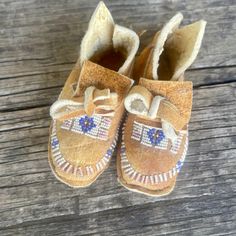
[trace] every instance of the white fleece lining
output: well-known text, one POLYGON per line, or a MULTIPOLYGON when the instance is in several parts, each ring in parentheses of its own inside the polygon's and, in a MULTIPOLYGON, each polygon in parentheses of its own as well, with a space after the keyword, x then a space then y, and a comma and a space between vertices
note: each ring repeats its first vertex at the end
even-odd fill
POLYGON ((82 65, 85 60, 88 60, 94 56, 101 54, 106 51, 113 48, 115 49, 124 48, 127 54, 127 57, 123 65, 119 68, 118 73, 127 74, 132 64, 139 46, 139 38, 137 34, 133 31, 127 28, 117 25, 115 25, 111 14, 103 2, 100 2, 94 12, 89 23, 88 29, 81 43, 80 56, 80 65, 82 65))
POLYGON ((112 16, 110 12, 105 5, 104 2, 99 2, 99 3, 92 16, 89 23, 88 29, 85 35, 82 40, 81 44, 80 55, 80 64, 82 65, 84 61, 89 59, 96 54, 102 53, 112 47, 112 38, 114 27, 114 22, 112 16))
MULTIPOLYGON (((190 67, 193 62, 196 58, 201 46, 202 40, 204 35, 206 23, 206 21, 202 20, 199 21, 194 24, 198 23, 200 24, 199 29, 198 33, 197 31, 197 37, 196 35, 195 41, 191 54, 184 64, 179 68, 176 70, 171 79, 172 80, 178 80, 182 74, 186 71, 188 67, 190 67)), ((180 30, 184 29, 184 27, 180 29, 180 30)))
POLYGON ((183 18, 183 16, 181 13, 177 13, 174 17, 172 17, 166 25, 161 30, 156 43, 153 54, 152 67, 152 75, 154 80, 158 80, 158 75, 157 71, 159 66, 159 62, 160 56, 164 49, 164 45, 168 37, 172 32, 178 28, 183 18))
POLYGON ((127 71, 131 65, 132 62, 139 47, 139 38, 137 34, 133 31, 127 28, 123 27, 119 25, 115 25, 113 36, 113 45, 114 49, 118 49, 122 47, 126 49, 127 55, 127 57, 124 63, 120 68, 118 71, 118 73, 125 74, 127 73, 127 71))
POLYGON ((147 115, 149 103, 148 105, 145 99, 142 95, 137 93, 133 93, 133 94, 127 96, 124 102, 124 103, 126 110, 130 112, 131 113, 139 115, 147 115), (139 102, 141 102, 142 108, 137 106, 139 106, 137 102, 136 104, 134 103, 138 101, 139 102))

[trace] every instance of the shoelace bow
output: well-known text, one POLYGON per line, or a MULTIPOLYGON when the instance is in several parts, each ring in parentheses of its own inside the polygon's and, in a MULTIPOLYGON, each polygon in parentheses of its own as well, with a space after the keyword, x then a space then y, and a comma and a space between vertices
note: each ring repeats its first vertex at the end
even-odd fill
POLYGON ((125 100, 125 107, 126 109, 129 113, 137 115, 150 120, 160 119, 161 121, 162 128, 165 136, 171 140, 173 145, 176 140, 178 136, 176 133, 174 128, 172 124, 164 119, 162 117, 158 116, 158 112, 162 101, 163 103, 164 101, 165 106, 173 110, 176 112, 179 110, 163 96, 155 96, 153 97, 149 91, 145 88, 141 86, 138 85, 133 87, 128 95, 125 100))
POLYGON ((84 96, 79 97, 75 97, 72 99, 61 99, 56 101, 50 108, 50 115, 53 119, 64 120, 74 118, 78 116, 85 115, 91 116, 95 114, 100 114, 98 115, 110 117, 114 116, 114 110, 116 107, 118 102, 118 98, 117 93, 111 92, 110 93, 110 89, 105 89, 101 90, 94 87, 95 86, 91 86, 87 88, 84 93, 84 96))

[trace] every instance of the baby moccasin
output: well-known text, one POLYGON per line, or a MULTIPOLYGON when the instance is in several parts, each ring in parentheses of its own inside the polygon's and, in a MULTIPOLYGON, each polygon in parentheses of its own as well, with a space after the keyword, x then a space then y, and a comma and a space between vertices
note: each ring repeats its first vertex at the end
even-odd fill
POLYGON ((58 99, 51 107, 50 114, 53 120, 50 127, 49 150, 49 161, 52 171, 59 180, 68 185, 74 187, 84 187, 89 185, 94 182, 101 173, 107 168, 116 145, 117 139, 117 134, 124 111, 124 99, 133 83, 133 81, 127 77, 131 74, 135 55, 139 45, 139 40, 137 35, 132 31, 128 29, 114 24, 111 14, 106 7, 103 2, 100 2, 91 18, 88 29, 82 41, 79 59, 66 82, 58 99))
POLYGON ((122 142, 119 149, 117 161, 118 181, 125 187, 130 190, 152 196, 161 196, 170 193, 174 188, 177 176, 184 162, 186 156, 188 145, 188 125, 191 114, 192 100, 192 82, 188 81, 184 81, 184 71, 191 65, 199 50, 201 43, 205 27, 205 21, 200 21, 195 23, 181 28, 177 28, 183 18, 180 13, 175 16, 165 25, 161 31, 156 34, 152 42, 142 51, 135 64, 135 76, 139 81, 138 85, 132 88, 125 100, 125 107, 128 112, 128 115, 122 129, 122 142))

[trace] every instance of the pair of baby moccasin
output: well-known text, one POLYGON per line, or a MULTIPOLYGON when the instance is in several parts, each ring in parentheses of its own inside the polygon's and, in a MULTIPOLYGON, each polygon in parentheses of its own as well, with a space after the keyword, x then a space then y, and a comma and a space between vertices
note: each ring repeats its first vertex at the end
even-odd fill
POLYGON ((191 115, 192 99, 192 82, 184 81, 184 72, 192 64, 198 53, 204 33, 206 22, 202 20, 186 26, 179 28, 183 16, 178 12, 154 37, 150 44, 136 57, 139 45, 139 36, 133 31, 114 23, 113 18, 103 2, 100 2, 91 18, 88 29, 81 43, 80 54, 79 58, 64 86, 58 100, 50 107, 50 114, 53 120, 50 129, 49 152, 49 162, 53 172, 60 181, 72 187, 84 187, 93 183, 108 166, 114 151, 118 145, 117 158, 117 170, 119 182, 128 189, 153 196, 159 196, 168 194, 173 190, 177 176, 184 162, 188 146, 188 123, 191 115), (120 126, 122 134, 118 144, 118 134, 120 126))

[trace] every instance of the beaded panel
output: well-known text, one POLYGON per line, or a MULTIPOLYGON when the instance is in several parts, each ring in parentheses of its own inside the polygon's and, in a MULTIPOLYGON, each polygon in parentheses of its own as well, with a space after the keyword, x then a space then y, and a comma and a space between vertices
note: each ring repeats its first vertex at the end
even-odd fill
POLYGON ((179 151, 180 145, 181 147, 183 136, 184 138, 184 133, 182 132, 180 132, 176 140, 172 146, 170 150, 173 154, 175 154, 179 151))
POLYGON ((59 168, 64 172, 68 174, 72 174, 76 177, 82 177, 88 175, 92 175, 105 169, 105 168, 109 162, 112 156, 117 142, 118 137, 117 133, 112 144, 103 157, 97 162, 95 166, 90 165, 84 166, 77 166, 73 165, 67 161, 61 153, 60 150, 60 146, 58 138, 56 132, 56 121, 54 121, 52 130, 51 139, 51 147, 52 157, 54 160, 54 162, 58 168, 59 168))
POLYGON ((151 147, 153 147, 161 149, 167 149, 168 144, 168 140, 165 136, 161 128, 156 128, 142 124, 138 122, 134 121, 133 126, 132 134, 131 138, 136 140, 140 142, 142 144, 151 147))
MULTIPOLYGON (((179 173, 184 163, 185 158, 187 153, 188 145, 188 135, 187 133, 184 145, 183 152, 180 158, 176 164, 176 165, 171 168, 167 171, 163 173, 157 173, 150 175, 145 175, 141 173, 134 169, 134 168, 130 163, 126 154, 126 147, 124 141, 124 136, 125 124, 122 129, 122 138, 120 156, 121 154, 121 167, 124 173, 125 174, 129 176, 129 178, 130 178, 140 183, 145 184, 150 184, 154 185, 163 182, 167 181, 172 178, 178 173, 179 173)), ((181 139, 182 141, 182 137, 181 135, 181 139)))
MULTIPOLYGON (((136 140, 140 142, 142 144, 147 146, 156 148, 166 150, 168 145, 168 140, 165 136, 162 129, 161 128, 153 127, 139 123, 139 122, 134 121, 133 126, 132 134, 131 138, 136 140)), ((179 134, 177 138, 171 147, 170 151, 175 155, 178 151, 180 147, 185 133, 181 131, 179 134)))
POLYGON ((76 119, 71 119, 64 121, 61 127, 63 129, 69 130, 73 132, 76 132, 80 134, 83 134, 95 139, 107 140, 108 138, 108 134, 111 123, 111 119, 110 118, 97 115, 90 117, 86 115, 85 115, 75 118, 76 119))

